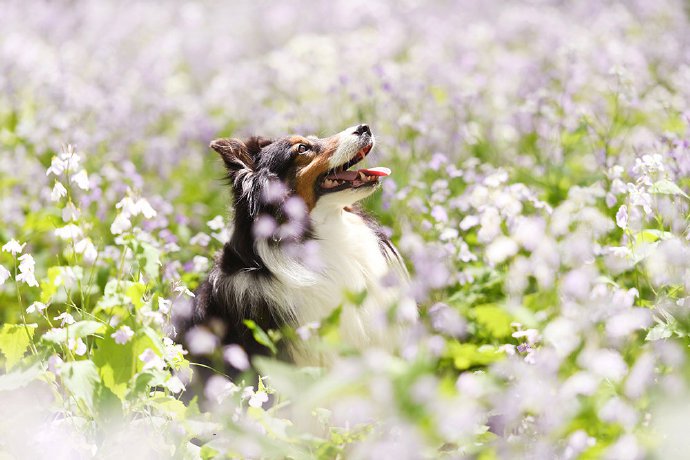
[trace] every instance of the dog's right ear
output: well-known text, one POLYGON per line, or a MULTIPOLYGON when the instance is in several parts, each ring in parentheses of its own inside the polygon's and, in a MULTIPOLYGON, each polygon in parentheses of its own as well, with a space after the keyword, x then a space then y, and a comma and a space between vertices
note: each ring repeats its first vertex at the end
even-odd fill
POLYGON ((229 174, 233 176, 240 171, 245 170, 251 171, 254 167, 254 161, 250 155, 244 142, 238 139, 232 138, 221 138, 212 141, 209 146, 214 150, 219 153, 224 162, 229 174))

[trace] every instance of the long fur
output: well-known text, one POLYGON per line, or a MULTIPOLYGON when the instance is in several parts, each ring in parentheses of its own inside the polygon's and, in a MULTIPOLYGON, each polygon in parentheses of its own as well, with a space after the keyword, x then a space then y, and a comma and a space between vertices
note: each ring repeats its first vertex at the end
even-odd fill
MULTIPOLYGON (((387 326, 387 312, 404 298, 403 289, 408 274, 397 251, 375 220, 365 214, 355 203, 373 192, 375 187, 352 189, 316 196, 308 187, 304 201, 313 203, 303 221, 296 222, 301 231, 286 241, 292 246, 308 243, 316 246, 321 266, 310 266, 286 248, 286 242, 279 239, 256 239, 252 228, 259 216, 268 215, 280 223, 290 223, 294 216, 286 216, 280 204, 306 187, 298 182, 318 175, 304 173, 313 167, 332 168, 347 162, 362 144, 361 124, 327 139, 308 138, 313 150, 308 158, 295 156, 295 146, 300 140, 291 137, 273 141, 256 137, 243 142, 232 139, 220 139, 211 144, 224 160, 233 192, 234 216, 230 239, 216 257, 215 263, 207 278, 198 288, 192 317, 180 327, 182 333, 194 326, 222 325, 221 342, 225 344, 240 344, 249 355, 268 354, 268 349, 255 341, 244 320, 251 319, 264 330, 297 327, 323 320, 340 305, 347 304, 345 292, 368 292, 361 306, 343 308, 340 320, 340 334, 344 343, 359 350, 374 346, 390 348, 395 346, 395 327, 387 326), (267 189, 279 183, 287 191, 282 200, 266 202, 267 189), (402 284, 391 286, 381 280, 394 275, 402 284)), ((302 365, 329 365, 334 358, 328 353, 297 340, 287 342, 280 352, 283 357, 302 365)))

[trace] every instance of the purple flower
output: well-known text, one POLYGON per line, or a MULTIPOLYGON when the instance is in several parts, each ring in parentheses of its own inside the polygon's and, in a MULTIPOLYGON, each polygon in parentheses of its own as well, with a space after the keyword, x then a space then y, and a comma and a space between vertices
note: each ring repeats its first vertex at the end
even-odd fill
POLYGON ((111 334, 111 336, 117 344, 123 345, 127 343, 133 337, 134 333, 130 327, 125 325, 120 327, 115 333, 111 334))
POLYGON ((264 214, 262 214, 255 220, 252 229, 255 238, 260 239, 267 239, 272 237, 275 233, 277 229, 277 223, 275 219, 271 216, 264 214))
POLYGON ((628 217, 627 206, 623 205, 622 205, 616 214, 616 222, 617 226, 624 230, 627 228, 628 224, 628 217))
POLYGON ((244 370, 248 369, 250 365, 248 357, 244 349, 238 345, 230 345, 224 348, 223 353, 224 358, 228 363, 234 367, 239 370, 244 370))

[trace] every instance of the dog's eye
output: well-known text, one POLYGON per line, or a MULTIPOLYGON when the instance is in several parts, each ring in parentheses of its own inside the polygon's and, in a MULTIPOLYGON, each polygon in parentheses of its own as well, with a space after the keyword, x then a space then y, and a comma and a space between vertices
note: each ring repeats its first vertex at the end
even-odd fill
POLYGON ((297 152, 299 153, 303 153, 307 151, 310 147, 306 144, 299 144, 297 148, 297 152))

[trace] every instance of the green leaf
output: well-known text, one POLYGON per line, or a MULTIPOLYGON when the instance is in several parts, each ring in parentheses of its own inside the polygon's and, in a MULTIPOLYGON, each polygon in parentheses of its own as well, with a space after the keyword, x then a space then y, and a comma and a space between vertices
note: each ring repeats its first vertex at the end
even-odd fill
POLYGON ((141 254, 139 258, 140 264, 145 274, 151 279, 155 279, 159 276, 160 262, 160 251, 153 246, 147 243, 140 243, 140 248, 141 254))
POLYGON ((39 363, 36 363, 27 369, 16 369, 6 374, 0 376, 0 391, 9 391, 18 389, 24 387, 38 378, 43 372, 39 363))
MULTIPOLYGON (((317 375, 306 372, 304 368, 299 368, 293 365, 271 358, 260 356, 253 358, 253 362, 259 370, 261 375, 270 376, 270 386, 274 389, 278 391, 282 398, 293 399, 299 398, 305 394, 305 390, 310 392, 318 378, 317 375)), ((259 391, 267 389, 265 388, 259 388, 259 391)), ((260 379, 262 386, 264 382, 260 379)))
POLYGON ((266 347, 275 355, 278 351, 275 345, 265 331, 252 320, 244 320, 244 323, 247 327, 252 332, 254 340, 258 343, 266 347))
POLYGON ((490 337, 499 339, 503 338, 510 337, 512 333, 512 328, 511 326, 512 320, 511 316, 500 307, 492 304, 487 304, 474 307, 471 312, 477 323, 490 337))
POLYGON ((168 396, 161 396, 163 395, 148 399, 148 403, 162 413, 174 419, 182 419, 186 413, 186 407, 183 402, 172 397, 168 396))
POLYGON ((143 283, 137 282, 138 283, 133 283, 125 289, 125 294, 131 301, 134 306, 138 309, 142 307, 144 303, 143 296, 146 291, 146 287, 143 283))
POLYGON ((644 340, 651 341, 655 341, 671 337, 672 332, 668 326, 669 325, 662 323, 657 324, 649 330, 644 340))
POLYGON ((71 394, 79 404, 83 404, 91 414, 93 414, 94 402, 99 388, 100 378, 95 364, 91 360, 65 362, 61 369, 60 376, 65 387, 71 394))
POLYGON ((650 187, 649 192, 656 194, 662 194, 679 195, 684 197, 690 200, 690 197, 677 185, 673 182, 668 180, 663 179, 655 183, 650 187))
POLYGON ((451 358, 456 369, 461 370, 465 370, 477 366, 487 365, 502 358, 503 354, 497 351, 495 347, 485 345, 479 348, 476 344, 453 342, 448 342, 445 356, 451 358))
POLYGON ((367 297, 368 293, 366 289, 362 289, 364 290, 358 292, 354 292, 346 291, 345 294, 346 299, 353 305, 357 307, 361 306, 367 297))
POLYGON ((97 346, 93 352, 93 361, 98 368, 99 374, 104 386, 111 390, 120 400, 124 401, 128 389, 128 385, 136 369, 133 340, 121 345, 116 343, 110 335, 106 335, 104 339, 97 342, 97 346))
POLYGON ((204 460, 211 460, 217 457, 220 453, 219 451, 208 445, 203 445, 200 450, 199 454, 201 459, 204 460))
POLYGON ((0 330, 0 351, 5 357, 5 367, 8 371, 21 360, 32 341, 35 329, 38 325, 34 324, 26 325, 20 324, 4 324, 0 330))
POLYGON ((41 340, 60 344, 66 342, 68 337, 71 338, 83 338, 95 334, 102 333, 106 329, 107 325, 97 321, 86 320, 77 322, 64 328, 54 328, 47 331, 42 335, 41 340))
POLYGON ((673 233, 658 230, 654 229, 646 229, 641 231, 635 235, 635 244, 638 245, 648 243, 653 243, 659 240, 667 240, 673 237, 673 233))
POLYGON ((40 285, 41 290, 40 297, 40 301, 45 304, 49 303, 52 298, 55 294, 57 292, 58 286, 55 281, 62 272, 62 267, 58 266, 53 266, 48 269, 47 274, 47 279, 41 280, 40 285))
MULTIPOLYGON (((129 387, 128 395, 130 398, 139 396, 140 395, 148 395, 149 391, 151 387, 156 385, 157 378, 153 373, 148 371, 136 374, 136 378, 134 380, 133 385, 129 387)), ((161 380, 160 385, 164 382, 161 380)))
POLYGON ((149 327, 142 327, 137 332, 137 336, 142 336, 136 342, 135 352, 140 349, 139 353, 143 352, 146 348, 150 348, 156 352, 159 356, 163 356, 165 353, 165 349, 161 337, 156 331, 149 327))

